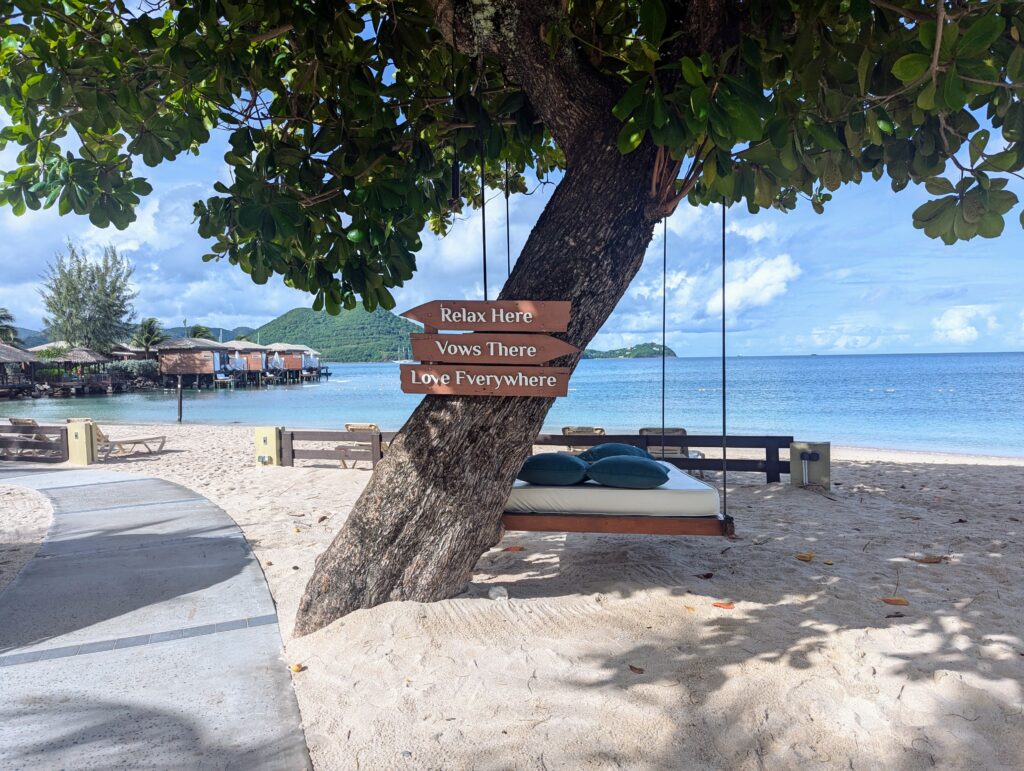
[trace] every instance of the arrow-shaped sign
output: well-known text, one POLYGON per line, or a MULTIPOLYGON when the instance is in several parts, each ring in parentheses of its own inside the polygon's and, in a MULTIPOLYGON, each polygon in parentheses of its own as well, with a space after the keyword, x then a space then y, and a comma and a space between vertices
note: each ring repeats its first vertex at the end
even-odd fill
POLYGON ((569 354, 576 353, 579 349, 563 341, 544 334, 491 334, 467 333, 463 334, 414 334, 410 335, 413 358, 423 361, 444 363, 507 364, 514 365, 538 365, 569 354))
POLYGON ((488 366, 430 364, 404 364, 400 366, 402 391, 406 393, 445 395, 555 397, 566 396, 571 372, 568 368, 539 367, 488 366))
POLYGON ((568 326, 571 303, 567 301, 504 301, 440 300, 422 304, 400 315, 421 323, 430 330, 494 331, 499 332, 565 332, 568 326))

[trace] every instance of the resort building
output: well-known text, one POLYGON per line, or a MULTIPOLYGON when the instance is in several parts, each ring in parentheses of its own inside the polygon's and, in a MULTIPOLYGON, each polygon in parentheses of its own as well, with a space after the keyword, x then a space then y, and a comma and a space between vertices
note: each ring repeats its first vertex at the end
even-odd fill
POLYGON ((183 386, 196 388, 213 387, 216 383, 219 375, 225 376, 231 372, 231 360, 229 347, 214 340, 194 338, 176 338, 156 345, 158 356, 160 378, 167 388, 176 384, 178 376, 181 376, 183 386))

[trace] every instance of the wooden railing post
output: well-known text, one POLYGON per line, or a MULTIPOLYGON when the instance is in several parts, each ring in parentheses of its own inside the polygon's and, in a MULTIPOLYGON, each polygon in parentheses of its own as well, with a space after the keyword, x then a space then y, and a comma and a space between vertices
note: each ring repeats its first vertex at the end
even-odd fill
POLYGON ((373 433, 371 440, 371 466, 375 467, 382 458, 381 439, 381 433, 373 433))
POLYGON ((281 433, 281 466, 294 466, 293 433, 289 430, 283 429, 281 433))
POLYGON ((767 483, 781 482, 779 447, 773 444, 767 443, 770 445, 766 447, 766 465, 765 470, 767 483))

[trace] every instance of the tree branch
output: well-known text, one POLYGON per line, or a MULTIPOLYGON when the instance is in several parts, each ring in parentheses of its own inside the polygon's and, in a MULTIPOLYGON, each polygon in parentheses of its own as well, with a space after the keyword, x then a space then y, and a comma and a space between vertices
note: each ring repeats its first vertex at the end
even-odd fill
POLYGON ((593 143, 595 130, 603 126, 612 127, 611 108, 617 96, 616 89, 601 77, 567 35, 551 50, 544 33, 560 21, 563 11, 559 0, 492 0, 486 5, 489 15, 483 16, 478 4, 453 0, 430 0, 435 12, 436 28, 449 44, 461 53, 472 56, 486 55, 496 59, 507 79, 521 87, 544 124, 571 163, 575 148, 580 142, 593 143))

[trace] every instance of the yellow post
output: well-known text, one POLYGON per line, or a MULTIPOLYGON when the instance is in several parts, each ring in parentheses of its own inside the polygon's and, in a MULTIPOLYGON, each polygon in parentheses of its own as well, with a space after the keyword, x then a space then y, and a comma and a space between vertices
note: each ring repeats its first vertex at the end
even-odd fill
POLYGON ((280 465, 281 450, 280 443, 280 427, 256 427, 255 432, 255 450, 256 462, 261 465, 280 465))
POLYGON ((831 490, 830 471, 830 442, 793 442, 790 446, 791 483, 795 486, 806 486, 810 485, 819 486, 826 490, 831 490))
POLYGON ((94 464, 97 459, 96 441, 93 424, 89 422, 77 422, 67 424, 68 436, 69 464, 84 466, 94 464))

